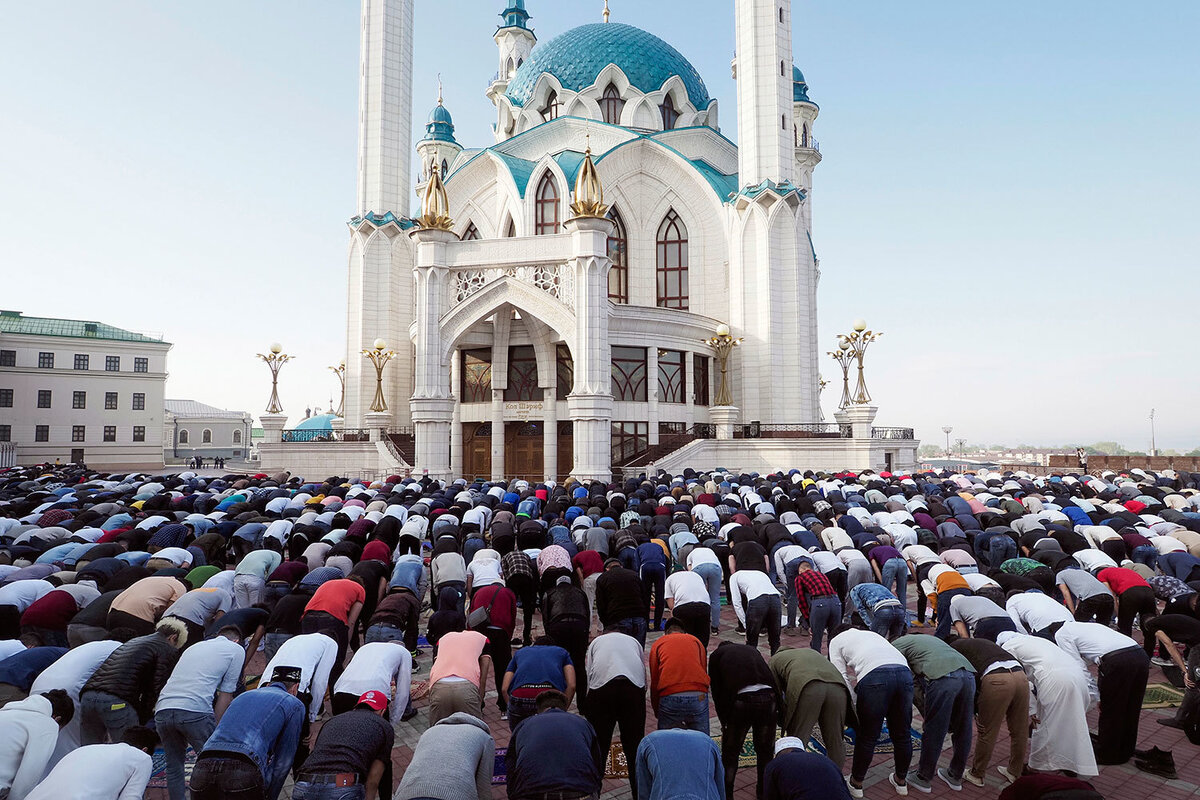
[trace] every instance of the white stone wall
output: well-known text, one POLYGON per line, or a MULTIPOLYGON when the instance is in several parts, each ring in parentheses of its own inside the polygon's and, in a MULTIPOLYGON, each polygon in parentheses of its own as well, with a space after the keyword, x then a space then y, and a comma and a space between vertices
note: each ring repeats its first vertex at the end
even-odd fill
POLYGON ((878 472, 887 469, 887 453, 892 454, 892 471, 899 473, 915 471, 917 465, 916 452, 920 441, 890 441, 866 439, 746 439, 724 440, 707 439, 694 441, 647 467, 631 470, 636 473, 660 470, 676 475, 688 468, 704 471, 721 467, 736 472, 757 472, 762 474, 793 469, 829 471, 873 469, 878 472))
POLYGON ((166 355, 172 345, 165 343, 146 343, 49 336, 0 334, 0 349, 16 351, 16 367, 0 367, 0 388, 13 390, 13 407, 0 409, 0 424, 11 426, 11 440, 17 444, 17 463, 69 462, 73 450, 82 448, 87 464, 100 468, 118 469, 162 466, 166 355), (54 352, 54 369, 38 368, 40 352, 54 352), (51 391, 51 408, 45 409, 37 407, 39 389, 51 391), (89 355, 89 370, 74 369, 75 354, 89 355), (73 409, 73 395, 77 390, 86 393, 85 409, 73 409), (49 441, 35 442, 36 426, 49 425, 49 441), (120 371, 105 371, 107 356, 120 356, 120 371), (81 425, 86 429, 84 442, 72 442, 73 427, 81 425), (117 409, 105 409, 105 394, 111 392, 117 393, 117 409), (144 410, 132 410, 134 392, 145 395, 144 410), (103 442, 105 426, 116 426, 116 442, 103 442), (134 358, 147 358, 147 373, 134 372, 134 358), (145 442, 133 442, 134 426, 145 427, 145 442))
POLYGON ((360 59, 358 192, 357 214, 392 212, 398 216, 408 216, 412 194, 411 165, 412 71, 414 0, 362 0, 360 59))
POLYGON ((791 3, 786 0, 736 0, 736 48, 740 168, 739 173, 742 186, 756 186, 766 179, 780 183, 794 178, 794 142, 791 23, 791 3))

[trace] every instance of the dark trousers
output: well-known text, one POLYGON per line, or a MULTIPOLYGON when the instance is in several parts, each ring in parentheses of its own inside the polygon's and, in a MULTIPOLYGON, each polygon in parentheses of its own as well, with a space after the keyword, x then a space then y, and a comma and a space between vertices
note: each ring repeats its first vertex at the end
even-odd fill
POLYGON ((894 748, 894 773, 902 778, 907 775, 912 756, 911 728, 913 691, 912 672, 905 666, 884 666, 872 670, 860 679, 856 687, 858 726, 856 732, 851 777, 857 783, 861 783, 870 766, 883 724, 886 720, 894 748))
POLYGON ((1139 616, 1143 635, 1146 633, 1145 626, 1148 621, 1157 615, 1157 608, 1156 599, 1152 589, 1147 586, 1135 586, 1120 594, 1117 606, 1118 610, 1117 629, 1128 637, 1132 634, 1132 625, 1135 616, 1139 616))
POLYGON ((1098 685, 1100 697, 1100 714, 1095 751, 1098 764, 1123 764, 1133 757, 1138 735, 1139 719, 1147 683, 1150 661, 1143 649, 1136 646, 1110 653, 1099 660, 1098 671, 1098 685))
POLYGON ((1076 621, 1085 622, 1094 621, 1102 625, 1108 626, 1111 622, 1114 612, 1114 598, 1109 594, 1095 595, 1077 603, 1074 617, 1076 621))
POLYGON ((947 732, 954 744, 948 770, 950 776, 957 779, 962 777, 971 748, 974 718, 975 676, 968 669, 957 669, 943 677, 924 683, 924 709, 922 713, 924 721, 922 747, 917 774, 926 781, 933 779, 947 732))
POLYGON ((636 756, 639 745, 645 734, 646 718, 646 689, 635 685, 627 678, 617 677, 597 689, 589 691, 582 712, 594 728, 601 752, 605 754, 609 752, 615 727, 619 727, 621 745, 626 756, 631 787, 631 796, 637 797, 636 772, 636 756))
POLYGON ((172 615, 171 618, 183 623, 187 631, 187 640, 184 646, 181 650, 185 650, 195 644, 204 641, 205 631, 204 626, 180 617, 176 617, 172 615))
POLYGON ((136 636, 151 635, 155 630, 155 623, 122 611, 110 610, 107 615, 105 625, 110 632, 121 628, 126 628, 135 632, 136 636))
POLYGON ((710 640, 711 630, 710 624, 711 618, 711 608, 708 603, 692 602, 674 606, 672 610, 672 618, 678 620, 684 627, 686 631, 700 640, 707 649, 710 640))
MULTIPOLYGON (((545 623, 545 633, 553 639, 556 644, 566 650, 572 661, 576 665, 584 665, 589 641, 590 619, 582 616, 570 616, 556 619, 545 623)), ((576 693, 578 698, 585 698, 587 690, 587 680, 586 669, 580 666, 576 670, 576 693)), ((645 632, 643 619, 642 637, 644 642, 645 632)))
POLYGON ((643 590, 643 597, 645 605, 650 608, 650 598, 653 589, 654 599, 653 609, 655 629, 661 629, 665 601, 664 597, 666 572, 664 567, 657 565, 643 565, 640 574, 643 590))
POLYGON ((490 656, 493 662, 492 667, 497 695, 497 704, 503 714, 507 711, 507 701, 501 690, 502 685, 507 668, 512 657, 511 634, 503 629, 494 626, 490 626, 480 631, 488 637, 488 643, 485 648, 484 653, 490 656))
POLYGON ((836 596, 829 595, 820 595, 809 598, 809 613, 808 618, 811 631, 810 648, 817 651, 821 652, 822 640, 826 635, 831 639, 834 632, 838 627, 842 618, 842 607, 836 596))
POLYGON ((347 652, 349 639, 348 626, 336 617, 324 611, 312 611, 304 614, 301 619, 301 634, 321 633, 330 637, 337 643, 337 653, 336 660, 330 675, 329 686, 335 685, 343 670, 347 652))
POLYGON ((948 590, 937 595, 937 624, 934 635, 943 640, 947 639, 952 631, 952 621, 950 611, 950 602, 955 596, 972 594, 970 589, 957 588, 948 590))
POLYGON ((768 638, 771 654, 774 655, 779 648, 781 631, 781 604, 779 594, 758 596, 747 603, 744 598, 746 623, 746 644, 757 648, 761 632, 765 628, 768 638))
POLYGON ((727 719, 722 719, 722 761, 724 770, 726 798, 734 798, 734 785, 742 746, 748 732, 752 731, 757 761, 756 797, 763 798, 763 774, 766 766, 773 756, 777 714, 775 690, 764 689, 759 691, 737 694, 727 719))
POLYGON ((824 574, 837 594, 843 610, 847 609, 848 582, 847 571, 844 569, 834 569, 824 574))
POLYGON ((191 797, 195 800, 263 800, 265 789, 262 774, 258 767, 247 759, 235 757, 207 756, 202 755, 197 761, 192 773, 190 783, 191 797))
POLYGON ((985 639, 994 642, 1000 633, 1005 631, 1018 632, 1016 625, 1010 617, 1002 616, 983 618, 977 624, 973 636, 976 638, 985 639))
POLYGON ((515 593, 522 608, 523 616, 523 626, 522 643, 529 646, 532 640, 531 636, 533 619, 537 609, 537 585, 532 576, 524 575, 512 576, 506 583, 506 586, 515 593))
POLYGON ((22 613, 19 607, 14 605, 0 605, 0 639, 18 639, 20 635, 21 629, 20 621, 22 613))

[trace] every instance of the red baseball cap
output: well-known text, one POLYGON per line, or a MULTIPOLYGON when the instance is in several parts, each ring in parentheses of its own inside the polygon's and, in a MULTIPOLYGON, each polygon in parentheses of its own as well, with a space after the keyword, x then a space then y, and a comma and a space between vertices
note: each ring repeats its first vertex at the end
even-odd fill
POLYGON ((372 690, 361 695, 358 701, 358 705, 366 705, 376 711, 381 711, 388 707, 388 698, 383 692, 372 690))

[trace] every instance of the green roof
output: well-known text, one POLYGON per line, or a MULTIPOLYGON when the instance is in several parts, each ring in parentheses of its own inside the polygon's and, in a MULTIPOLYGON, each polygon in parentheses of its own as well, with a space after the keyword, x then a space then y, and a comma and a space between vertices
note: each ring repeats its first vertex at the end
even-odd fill
POLYGON ((25 316, 19 311, 0 310, 0 333, 28 335, 54 336, 72 338, 133 342, 164 343, 161 335, 152 336, 129 331, 98 322, 25 316))

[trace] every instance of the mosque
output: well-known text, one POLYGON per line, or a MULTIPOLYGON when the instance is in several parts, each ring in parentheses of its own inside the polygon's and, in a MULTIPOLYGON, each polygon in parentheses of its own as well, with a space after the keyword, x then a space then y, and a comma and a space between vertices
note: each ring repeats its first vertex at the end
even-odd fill
MULTIPOLYGON (((357 212, 350 223, 344 421, 345 430, 391 430, 395 441, 412 431, 408 463, 419 473, 441 476, 609 479, 617 468, 686 451, 695 457, 716 438, 775 443, 777 465, 810 464, 796 448, 819 445, 832 465, 848 465, 852 420, 825 425, 820 408, 816 298, 820 274, 811 228, 812 173, 822 159, 813 133, 819 110, 793 57, 791 0, 735 0, 738 145, 721 133, 720 106, 693 65, 661 37, 609 17, 540 41, 531 17, 537 0, 508 0, 494 36, 498 71, 485 92, 497 112, 490 146, 471 147, 440 96, 419 142, 411 142, 414 0, 363 0, 357 212), (729 398, 719 399, 720 365, 707 341, 719 332, 740 340, 728 361, 729 398), (378 341, 397 354, 382 375, 386 410, 378 410, 375 368, 362 354, 378 341), (422 208, 409 209, 414 187, 422 208)), ((871 448, 855 457, 898 468, 917 446, 906 440, 902 451, 871 448)))

